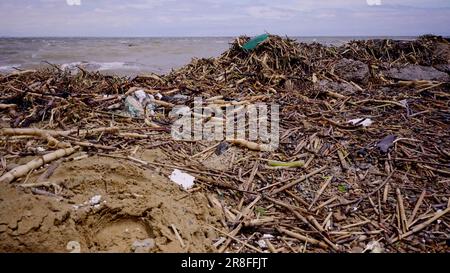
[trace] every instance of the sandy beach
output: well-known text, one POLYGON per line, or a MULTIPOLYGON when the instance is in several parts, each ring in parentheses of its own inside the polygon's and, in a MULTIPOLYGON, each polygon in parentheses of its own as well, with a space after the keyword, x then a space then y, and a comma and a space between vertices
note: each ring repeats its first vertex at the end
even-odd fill
MULTIPOLYGON (((0 252, 227 252, 236 253, 351 252, 360 253, 435 252, 448 253, 450 228, 450 44, 448 39, 436 36, 424 36, 414 40, 369 39, 352 41, 338 45, 326 45, 271 35, 251 51, 242 48, 250 38, 244 36, 231 40, 216 57, 198 58, 165 73, 141 72, 131 77, 95 71, 76 64, 71 68, 55 65, 42 69, 27 69, 0 74, 0 252), (262 139, 222 139, 174 140, 172 127, 176 119, 170 114, 177 106, 194 107, 195 98, 202 98, 202 108, 245 110, 249 105, 279 105, 279 144, 271 151, 262 139), (173 179, 175 170, 194 180, 193 186, 185 188, 173 179)), ((200 115, 201 124, 234 122, 234 118, 200 115)))

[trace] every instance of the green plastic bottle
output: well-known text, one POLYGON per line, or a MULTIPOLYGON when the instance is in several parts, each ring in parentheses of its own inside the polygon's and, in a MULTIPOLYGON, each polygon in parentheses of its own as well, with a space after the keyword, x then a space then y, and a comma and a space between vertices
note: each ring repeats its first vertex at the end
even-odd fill
POLYGON ((266 40, 269 36, 268 34, 264 34, 257 36, 253 38, 243 45, 242 47, 245 51, 249 51, 253 50, 260 44, 266 40))

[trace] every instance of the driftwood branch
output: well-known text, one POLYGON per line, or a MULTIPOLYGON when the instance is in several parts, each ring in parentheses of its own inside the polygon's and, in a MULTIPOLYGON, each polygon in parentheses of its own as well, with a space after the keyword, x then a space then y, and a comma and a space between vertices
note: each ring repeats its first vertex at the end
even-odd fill
POLYGON ((57 150, 51 153, 42 156, 31 161, 26 164, 17 167, 8 172, 0 177, 0 183, 4 182, 9 183, 20 177, 24 176, 29 172, 38 168, 50 162, 71 154, 75 152, 79 148, 77 145, 76 147, 64 149, 57 150))

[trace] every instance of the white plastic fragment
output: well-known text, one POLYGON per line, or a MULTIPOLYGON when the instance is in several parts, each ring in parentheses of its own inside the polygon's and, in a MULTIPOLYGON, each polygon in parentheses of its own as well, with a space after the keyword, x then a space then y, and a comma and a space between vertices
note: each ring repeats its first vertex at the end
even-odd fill
POLYGON ((125 108, 126 110, 131 116, 136 117, 140 117, 144 112, 144 110, 142 106, 137 99, 136 99, 132 96, 128 96, 125 100, 125 108))
POLYGON ((94 206, 100 203, 102 196, 100 195, 96 195, 94 196, 90 199, 89 204, 92 206, 94 206))
POLYGON ((135 97, 138 99, 138 100, 141 105, 146 98, 147 98, 147 94, 141 89, 134 92, 135 97))
POLYGON ((273 235, 269 234, 264 234, 262 237, 262 239, 272 239, 275 237, 273 235))
POLYGON ((369 242, 363 252, 371 251, 369 252, 371 253, 383 253, 384 250, 381 245, 378 241, 373 241, 369 242))
POLYGON ((152 249, 155 247, 155 243, 153 239, 149 238, 146 239, 141 241, 139 240, 134 241, 131 247, 132 251, 134 251, 134 253, 147 253, 152 249))
POLYGON ((177 169, 174 169, 174 170, 170 176, 171 181, 175 182, 176 184, 180 185, 186 190, 192 188, 194 184, 195 177, 192 176, 177 169))
POLYGON ((91 207, 95 209, 100 209, 103 203, 106 203, 106 199, 102 202, 101 203, 102 196, 100 195, 95 195, 88 201, 83 202, 85 203, 80 204, 72 205, 73 209, 76 210, 86 207, 91 207))
POLYGON ((75 241, 69 241, 66 246, 66 249, 72 253, 81 253, 81 246, 79 242, 75 241))
POLYGON ((151 102, 154 100, 154 96, 146 93, 143 89, 139 89, 134 91, 132 95, 127 96, 125 100, 125 111, 130 115, 134 117, 143 117, 144 115, 148 116, 152 116, 156 113, 154 111, 156 106, 151 102))
POLYGON ((356 119, 353 119, 348 121, 348 123, 352 123, 354 125, 358 124, 364 126, 362 127, 366 127, 370 126, 373 122, 371 119, 365 118, 360 118, 356 119))
POLYGON ((263 249, 267 248, 267 245, 265 241, 261 239, 262 240, 257 241, 258 246, 263 249))

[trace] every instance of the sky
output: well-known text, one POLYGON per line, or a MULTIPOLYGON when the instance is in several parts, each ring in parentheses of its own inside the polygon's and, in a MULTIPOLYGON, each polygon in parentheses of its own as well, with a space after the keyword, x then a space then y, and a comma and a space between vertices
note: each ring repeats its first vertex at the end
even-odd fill
POLYGON ((105 36, 114 37, 137 36, 222 36, 255 35, 267 32, 280 35, 299 36, 411 36, 426 34, 450 35, 450 0, 282 0, 278 1, 248 0, 78 0, 0 0, 0 36, 105 36))

